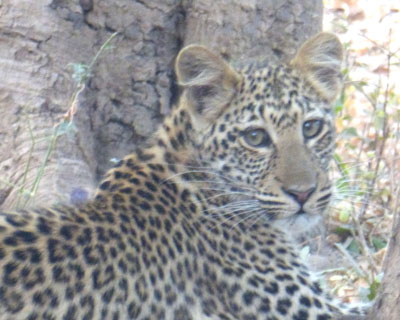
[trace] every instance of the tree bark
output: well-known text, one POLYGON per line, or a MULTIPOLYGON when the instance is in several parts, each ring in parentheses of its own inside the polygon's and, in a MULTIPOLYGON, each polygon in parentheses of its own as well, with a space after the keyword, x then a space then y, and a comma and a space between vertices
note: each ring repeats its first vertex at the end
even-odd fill
POLYGON ((183 30, 184 37, 183 41, 184 45, 194 43, 203 44, 220 53, 229 60, 247 62, 253 59, 268 59, 273 62, 286 61, 293 57, 302 43, 312 35, 322 31, 322 1, 314 0, 292 1, 256 0, 248 1, 244 0, 236 1, 224 0, 218 1, 198 0, 196 1, 187 1, 184 7, 186 18, 183 30))
POLYGON ((182 18, 182 10, 178 1, 154 1, 147 7, 147 1, 118 0, 114 1, 68 0, 19 0, 5 0, 0 4, 1 74, 3 80, 0 85, 0 99, 2 116, 0 120, 0 188, 0 202, 4 208, 10 209, 27 204, 45 206, 58 201, 65 203, 83 201, 93 191, 97 179, 111 164, 109 160, 126 154, 153 132, 162 116, 169 111, 170 89, 172 81, 172 61, 179 48, 177 26, 182 18), (104 53, 96 65, 78 102, 78 110, 74 119, 75 130, 69 130, 59 137, 48 162, 44 162, 53 136, 53 127, 60 123, 64 113, 70 108, 70 100, 77 88, 71 78, 70 63, 89 63, 104 42, 115 30, 120 33, 113 43, 114 48, 104 53), (40 184, 34 197, 30 198, 28 192, 33 192, 40 177, 40 184))
POLYGON ((400 318, 400 239, 400 225, 399 212, 395 212, 391 236, 386 255, 383 268, 384 276, 379 293, 373 308, 371 316, 371 320, 375 319, 384 320, 392 320, 400 318))
MULTIPOLYGON (((68 63, 89 58, 93 51, 92 44, 85 40, 94 37, 95 32, 87 27, 82 27, 82 19, 79 13, 80 7, 76 4, 71 12, 60 12, 54 9, 54 5, 48 1, 40 0, 36 1, 24 0, 17 1, 7 0, 0 3, 0 58, 0 73, 2 80, 0 86, 0 105, 1 109, 0 126, 0 202, 7 208, 14 208, 27 199, 26 193, 21 194, 24 185, 28 193, 34 186, 48 149, 51 136, 51 128, 59 122, 67 107, 68 101, 74 89, 67 67, 68 63)), ((91 152, 92 137, 82 130, 60 140, 52 157, 47 164, 36 199, 37 203, 47 204, 51 199, 52 203, 58 199, 58 189, 67 194, 75 185, 91 188, 94 174, 91 152), (82 136, 86 136, 85 143, 82 143, 82 136)))

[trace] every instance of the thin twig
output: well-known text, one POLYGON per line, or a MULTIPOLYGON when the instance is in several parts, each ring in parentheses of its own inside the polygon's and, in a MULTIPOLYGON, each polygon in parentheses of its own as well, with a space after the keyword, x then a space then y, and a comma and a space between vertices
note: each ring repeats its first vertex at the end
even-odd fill
POLYGON ((343 246, 343 245, 339 243, 334 243, 335 246, 343 255, 350 263, 359 276, 366 278, 366 275, 361 269, 358 265, 358 264, 355 260, 343 246))

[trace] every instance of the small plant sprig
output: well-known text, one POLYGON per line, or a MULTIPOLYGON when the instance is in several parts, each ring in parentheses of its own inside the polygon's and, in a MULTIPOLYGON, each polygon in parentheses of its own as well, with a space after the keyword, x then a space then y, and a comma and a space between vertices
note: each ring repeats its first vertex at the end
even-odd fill
POLYGON ((62 119, 52 128, 49 138, 49 143, 43 160, 36 174, 32 184, 28 189, 26 186, 28 174, 31 170, 33 155, 37 142, 37 140, 32 130, 29 118, 28 121, 28 128, 31 140, 31 145, 28 156, 27 164, 25 167, 23 178, 21 184, 17 186, 6 181, 6 184, 18 188, 19 195, 16 202, 16 207, 21 209, 29 205, 35 197, 41 180, 43 178, 46 168, 59 138, 61 136, 71 131, 75 130, 74 121, 73 123, 74 117, 78 110, 78 103, 81 93, 85 90, 87 81, 92 75, 93 68, 98 61, 102 53, 106 50, 111 48, 111 42, 119 33, 115 32, 107 39, 97 52, 89 64, 85 64, 73 63, 68 66, 72 67, 73 72, 72 76, 76 84, 76 88, 73 93, 68 104, 67 112, 63 115, 62 119))

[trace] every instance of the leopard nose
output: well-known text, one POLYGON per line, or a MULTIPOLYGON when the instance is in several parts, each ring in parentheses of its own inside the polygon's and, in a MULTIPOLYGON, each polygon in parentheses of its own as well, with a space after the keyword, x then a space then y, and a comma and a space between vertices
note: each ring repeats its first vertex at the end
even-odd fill
POLYGON ((315 190, 316 188, 314 187, 312 187, 307 190, 303 191, 304 190, 287 189, 289 190, 283 189, 283 191, 294 199, 300 204, 303 205, 310 197, 315 190))

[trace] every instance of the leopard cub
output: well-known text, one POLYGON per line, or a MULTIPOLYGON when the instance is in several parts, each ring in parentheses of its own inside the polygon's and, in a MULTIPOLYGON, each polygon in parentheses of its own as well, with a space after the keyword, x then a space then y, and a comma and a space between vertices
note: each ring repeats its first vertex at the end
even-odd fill
POLYGON ((181 50, 176 60, 176 74, 182 93, 179 102, 152 139, 149 147, 139 149, 122 160, 105 176, 93 200, 78 206, 66 206, 0 214, 0 320, 79 319, 229 320, 329 320, 345 314, 356 314, 357 310, 340 306, 332 301, 321 289, 299 257, 295 247, 290 242, 286 225, 303 226, 324 213, 331 198, 331 183, 327 173, 334 146, 334 120, 331 106, 341 87, 340 67, 342 58, 342 46, 334 34, 322 33, 305 42, 289 65, 254 64, 236 71, 220 57, 202 46, 192 45, 181 50))

